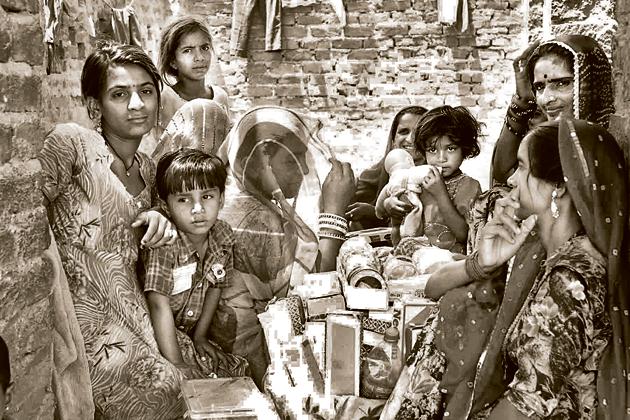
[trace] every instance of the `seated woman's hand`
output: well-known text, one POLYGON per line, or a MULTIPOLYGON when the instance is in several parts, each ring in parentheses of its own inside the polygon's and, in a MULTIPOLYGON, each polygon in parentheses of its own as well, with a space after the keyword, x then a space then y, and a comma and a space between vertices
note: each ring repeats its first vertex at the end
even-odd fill
POLYGON ((353 201, 356 187, 354 174, 350 164, 346 162, 342 162, 332 157, 330 160, 332 166, 322 185, 321 207, 321 211, 325 213, 330 213, 345 216, 348 205, 353 201))
POLYGON ((193 341, 195 349, 199 353, 203 360, 206 360, 203 358, 211 358, 213 362, 213 367, 216 368, 220 364, 227 366, 228 362, 226 357, 220 349, 216 347, 216 345, 204 337, 196 337, 193 341))
POLYGON ((537 219, 537 215, 531 215, 524 220, 520 225, 514 217, 510 217, 506 212, 502 212, 487 223, 481 231, 480 239, 478 245, 478 253, 479 263, 484 271, 491 272, 509 260, 518 250, 525 241, 528 235, 534 227, 537 219))
POLYGON ((375 218, 375 206, 368 203, 356 202, 351 204, 347 207, 345 215, 346 219, 351 220, 357 220, 365 218, 375 218))
POLYGON ((405 217, 407 213, 408 213, 413 209, 413 205, 410 203, 402 200, 396 196, 393 195, 385 199, 383 203, 385 211, 391 218, 395 219, 400 220, 405 217))
POLYGON ((155 210, 150 210, 139 213, 132 225, 130 225, 134 228, 146 225, 147 229, 141 241, 142 245, 147 248, 158 247, 168 244, 172 244, 175 240, 177 236, 177 231, 168 219, 162 214, 155 210))

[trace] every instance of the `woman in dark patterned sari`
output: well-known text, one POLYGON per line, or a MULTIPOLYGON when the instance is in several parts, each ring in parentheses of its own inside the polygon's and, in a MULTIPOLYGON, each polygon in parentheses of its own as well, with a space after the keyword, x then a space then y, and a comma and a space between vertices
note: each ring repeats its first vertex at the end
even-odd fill
MULTIPOLYGON (((507 113, 504 128, 495 147, 492 166, 494 181, 505 182, 516 163, 516 155, 519 145, 529 128, 535 125, 536 107, 542 109, 544 119, 553 120, 561 116, 570 117, 575 116, 606 126, 613 107, 611 67, 601 47, 590 37, 579 35, 565 35, 539 45, 535 44, 514 61, 517 85, 517 92, 507 113)), ((518 251, 513 266, 519 274, 520 282, 508 281, 505 293, 511 301, 498 307, 502 299, 504 282, 500 281, 470 284, 463 288, 447 291, 453 288, 454 273, 463 271, 463 262, 453 263, 434 274, 426 289, 436 297, 445 294, 440 304, 446 315, 443 329, 453 329, 462 324, 461 320, 466 319, 465 325, 485 325, 461 339, 464 344, 466 356, 457 374, 447 375, 443 388, 448 390, 451 412, 465 411, 469 400, 477 362, 488 337, 500 346, 505 332, 495 327, 490 337, 495 316, 499 321, 513 318, 527 295, 540 268, 536 260, 545 259, 545 251, 537 236, 530 236, 518 251), (451 321, 456 319, 460 320, 454 326, 451 321), (468 311, 468 307, 474 307, 475 311, 468 311), (460 409, 452 408, 459 403, 460 409), (475 298, 471 300, 466 297, 471 295, 475 298)), ((492 215, 496 202, 507 195, 510 190, 508 186, 497 184, 488 191, 482 194, 471 210, 471 224, 469 232, 469 253, 476 249, 482 228, 492 215)), ((487 357, 483 363, 486 367, 490 362, 487 357)), ((496 346, 491 343, 490 348, 496 352, 496 346)))
MULTIPOLYGON (((436 418, 440 415, 457 419, 558 419, 625 418, 628 406, 626 377, 629 367, 628 283, 620 271, 628 265, 624 234, 627 221, 627 172, 622 152, 612 136, 600 126, 581 120, 562 119, 539 126, 526 136, 519 148, 517 171, 507 180, 512 189, 508 197, 499 203, 495 216, 481 230, 478 250, 468 257, 460 272, 451 271, 453 282, 480 284, 502 273, 501 269, 527 241, 537 237, 545 253, 528 255, 529 261, 517 258, 511 267, 512 271, 494 327, 471 379, 463 382, 438 405, 427 406, 427 397, 440 399, 434 390, 441 390, 443 368, 424 363, 416 371, 396 418, 436 418), (528 264, 539 268, 534 280, 524 291, 529 272, 524 268, 528 264)), ((473 326, 464 326, 465 354, 487 337, 473 326)), ((426 360, 440 361, 441 353, 426 343, 421 349, 426 360)), ((432 341, 440 347, 441 335, 455 335, 457 331, 441 331, 437 319, 432 326, 436 336, 432 341)), ((458 363, 450 353, 449 363, 458 363)), ((469 295, 470 302, 478 297, 469 295)))

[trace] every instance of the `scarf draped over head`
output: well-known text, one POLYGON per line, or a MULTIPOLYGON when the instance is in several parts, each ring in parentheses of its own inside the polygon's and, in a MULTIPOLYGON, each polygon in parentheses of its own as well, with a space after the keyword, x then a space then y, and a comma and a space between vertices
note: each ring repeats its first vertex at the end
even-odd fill
MULTIPOLYGON (((427 110, 418 106, 407 106, 399 111, 394 117, 389 133, 385 152, 382 159, 373 166, 365 170, 360 176, 355 197, 357 201, 363 201, 375 204, 379 194, 382 189, 388 182, 389 176, 384 167, 384 160, 388 153, 394 149, 394 141, 400 119, 406 114, 423 115, 427 110)), ((417 165, 423 164, 427 161, 416 162, 417 165)))
POLYGON ((293 256, 293 267, 290 267, 292 284, 314 269, 317 256, 318 246, 316 235, 318 220, 322 178, 319 174, 331 167, 329 160, 332 156, 331 149, 317 136, 322 123, 287 109, 273 106, 266 106, 253 109, 244 114, 228 135, 227 144, 227 157, 231 174, 239 190, 254 197, 283 219, 285 245, 293 244, 286 251, 293 256), (289 151, 297 163, 300 173, 295 173, 295 179, 303 178, 295 198, 287 197, 278 189, 272 194, 268 183, 263 180, 262 168, 270 163, 264 162, 265 148, 269 145, 289 151), (292 153, 297 147, 306 152, 300 160, 292 153))
POLYGON ((630 316, 628 275, 621 272, 629 267, 625 234, 628 220, 627 171, 622 151, 611 134, 599 126, 583 120, 561 119, 559 130, 559 153, 568 191, 588 236, 599 252, 607 258, 608 292, 607 297, 612 329, 612 337, 602 358, 598 375, 598 418, 613 419, 625 419, 630 411, 630 347, 630 316))
POLYGON ((185 148, 192 148, 204 151, 209 154, 216 155, 219 147, 225 139, 230 125, 229 119, 227 114, 220 104, 212 100, 204 99, 195 99, 186 103, 175 113, 161 137, 152 155, 153 159, 157 161, 160 157, 169 152, 185 148))
POLYGON ((609 123, 610 115, 614 113, 614 102, 612 82, 612 67, 606 55, 597 42, 593 38, 583 35, 564 35, 539 45, 532 55, 528 63, 528 71, 529 77, 533 82, 533 72, 535 64, 541 56, 541 49, 548 45, 556 45, 570 52, 573 58, 574 89, 573 94, 574 118, 598 123, 607 129, 609 123))

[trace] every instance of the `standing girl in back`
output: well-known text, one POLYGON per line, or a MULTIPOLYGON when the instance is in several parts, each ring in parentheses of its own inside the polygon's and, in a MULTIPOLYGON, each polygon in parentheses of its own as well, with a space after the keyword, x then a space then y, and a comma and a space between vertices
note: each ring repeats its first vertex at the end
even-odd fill
POLYGON ((163 90, 158 127, 158 138, 166 128, 176 111, 187 102, 194 99, 201 98, 215 101, 227 112, 229 112, 228 98, 226 91, 219 86, 206 84, 206 76, 211 64, 214 53, 211 35, 208 28, 201 18, 189 16, 184 16, 175 20, 165 27, 161 35, 159 58, 159 67, 160 73, 166 85, 163 90))

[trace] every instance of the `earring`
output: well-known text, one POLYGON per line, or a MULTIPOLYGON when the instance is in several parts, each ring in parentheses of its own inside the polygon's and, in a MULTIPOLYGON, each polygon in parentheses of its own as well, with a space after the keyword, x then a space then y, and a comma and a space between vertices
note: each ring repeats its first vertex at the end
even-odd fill
POLYGON ((550 208, 552 216, 555 219, 559 218, 560 215, 558 206, 556 201, 557 195, 557 191, 555 188, 551 195, 551 201, 550 208))
POLYGON ((100 134, 102 134, 102 129, 101 118, 99 118, 96 120, 95 127, 95 131, 96 131, 100 134))

